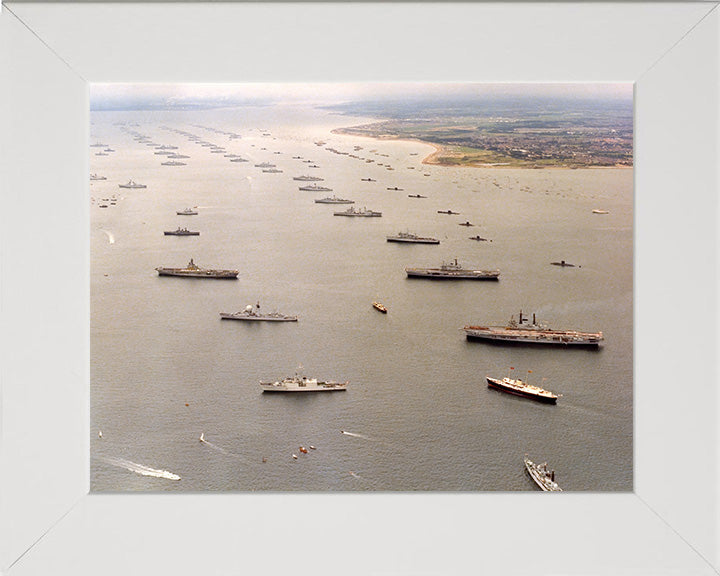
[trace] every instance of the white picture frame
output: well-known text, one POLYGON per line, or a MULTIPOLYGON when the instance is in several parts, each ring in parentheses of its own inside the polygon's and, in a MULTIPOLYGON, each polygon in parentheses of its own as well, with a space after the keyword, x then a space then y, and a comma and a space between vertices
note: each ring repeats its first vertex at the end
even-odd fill
POLYGON ((718 215, 718 92, 720 12, 716 3, 442 3, 352 4, 335 3, 53 4, 7 2, 0 15, 0 193, 0 292, 2 428, 0 495, 0 572, 13 576, 56 574, 297 574, 428 575, 477 573, 500 574, 716 574, 720 568, 718 448, 718 215), (89 494, 89 389, 88 82, 520 81, 635 82, 635 491, 627 494, 312 494, 133 495, 89 494))

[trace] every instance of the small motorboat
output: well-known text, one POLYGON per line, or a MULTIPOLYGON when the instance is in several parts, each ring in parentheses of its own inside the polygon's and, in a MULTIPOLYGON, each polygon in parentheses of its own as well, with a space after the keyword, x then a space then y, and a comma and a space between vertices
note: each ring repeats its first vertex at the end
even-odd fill
POLYGON ((384 305, 378 302, 373 302, 372 305, 373 307, 382 313, 386 314, 388 310, 387 309, 384 305))

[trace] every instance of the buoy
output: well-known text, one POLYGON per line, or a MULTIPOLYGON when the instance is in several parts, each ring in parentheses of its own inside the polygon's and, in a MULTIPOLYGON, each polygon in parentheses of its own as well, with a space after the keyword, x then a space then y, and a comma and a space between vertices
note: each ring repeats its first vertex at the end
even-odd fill
POLYGON ((185 406, 188 407, 189 405, 189 403, 185 403, 185 406))

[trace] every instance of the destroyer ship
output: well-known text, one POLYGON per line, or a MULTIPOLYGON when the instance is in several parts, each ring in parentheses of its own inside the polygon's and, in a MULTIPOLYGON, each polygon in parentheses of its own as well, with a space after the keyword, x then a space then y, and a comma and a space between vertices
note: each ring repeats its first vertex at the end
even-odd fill
POLYGON ((342 391, 346 390, 348 382, 319 381, 315 378, 309 379, 304 376, 300 377, 297 375, 290 377, 285 378, 281 381, 271 382, 259 382, 263 392, 283 392, 292 393, 313 392, 342 391))
POLYGON ((298 181, 305 181, 310 182, 321 181, 325 180, 323 178, 314 176, 306 175, 303 175, 299 176, 293 177, 293 180, 298 181))
POLYGON ((134 182, 131 178, 126 184, 119 184, 120 189, 121 188, 132 189, 142 189, 147 188, 147 186, 143 184, 138 183, 134 182))
POLYGON ((310 185, 301 186, 300 185, 299 190, 304 191, 332 191, 332 188, 315 184, 308 184, 310 185))
POLYGON ((160 276, 174 276, 200 278, 225 279, 236 279, 240 271, 236 270, 210 269, 204 269, 194 264, 193 258, 191 259, 185 268, 177 268, 157 267, 156 270, 160 276))
POLYGON ((443 262, 440 268, 406 268, 405 270, 408 277, 416 277, 444 279, 462 279, 485 280, 497 280, 500 274, 499 270, 482 270, 464 269, 458 262, 456 258, 453 262, 449 263, 443 262))
POLYGON ((352 200, 340 198, 334 195, 331 197, 327 197, 319 199, 314 200, 315 203, 332 204, 352 204, 356 203, 352 200))
POLYGON ((486 376, 489 387, 508 393, 519 396, 536 400, 542 402, 555 404, 557 400, 558 396, 551 392, 525 382, 519 379, 515 380, 506 377, 501 380, 486 376))
POLYGON ((375 211, 369 210, 364 207, 358 210, 353 207, 351 207, 345 211, 339 212, 333 212, 334 216, 361 217, 382 217, 382 212, 375 211))
POLYGON ((537 464, 533 463, 526 455, 524 458, 524 462, 526 470, 535 483, 544 491, 556 491, 561 492, 562 490, 555 481, 555 472, 547 469, 547 463, 537 464))
POLYGON ((467 339, 478 339, 508 343, 555 345, 598 346, 603 339, 602 331, 593 333, 570 330, 553 330, 544 325, 537 324, 534 313, 531 324, 520 311, 519 321, 515 321, 514 315, 507 326, 479 326, 469 325, 462 328, 466 333, 467 339))
POLYGON ((201 232, 197 231, 191 231, 187 228, 178 227, 175 231, 164 231, 164 235, 183 236, 199 236, 201 232))
POLYGON ((265 313, 259 313, 260 306, 259 301, 256 305, 256 309, 254 309, 252 305, 249 305, 242 311, 234 313, 227 313, 221 312, 220 315, 221 319, 247 321, 259 321, 282 322, 296 322, 299 318, 296 316, 290 316, 281 314, 277 312, 265 313))
POLYGON ((409 243, 434 244, 439 244, 440 240, 435 238, 429 237, 421 237, 409 232, 400 232, 396 235, 388 236, 386 238, 388 242, 409 243))

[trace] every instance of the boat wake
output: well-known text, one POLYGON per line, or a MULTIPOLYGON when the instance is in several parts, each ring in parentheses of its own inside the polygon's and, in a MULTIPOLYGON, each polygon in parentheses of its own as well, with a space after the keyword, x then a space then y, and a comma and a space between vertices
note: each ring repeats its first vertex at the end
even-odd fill
POLYGON ((104 230, 102 230, 106 235, 110 244, 114 244, 115 242, 115 238, 112 232, 102 229, 104 230))
POLYGON ((180 480, 181 476, 165 470, 159 470, 121 458, 109 457, 100 458, 105 462, 114 466, 120 467, 144 476, 149 476, 174 480, 180 480))
POLYGON ((231 457, 236 458, 242 461, 247 462, 244 456, 227 450, 205 439, 204 434, 205 433, 201 433, 199 440, 202 444, 206 445, 212 449, 217 451, 223 454, 231 457))
POLYGON ((373 439, 367 436, 362 434, 349 432, 341 429, 341 433, 348 436, 355 437, 371 441, 373 441, 373 439))

